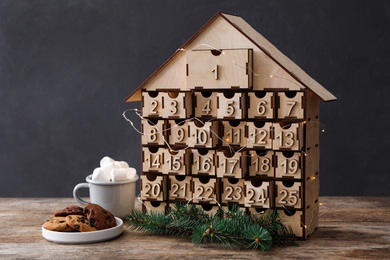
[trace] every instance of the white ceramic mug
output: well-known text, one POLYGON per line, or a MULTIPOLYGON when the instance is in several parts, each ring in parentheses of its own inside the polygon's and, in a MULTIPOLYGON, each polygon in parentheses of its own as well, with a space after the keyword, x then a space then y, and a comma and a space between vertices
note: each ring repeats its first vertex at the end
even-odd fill
POLYGON ((108 210, 115 216, 123 219, 134 209, 136 188, 136 182, 139 178, 137 174, 134 179, 115 182, 92 181, 92 174, 86 177, 87 183, 80 183, 76 185, 73 191, 73 196, 79 203, 84 204, 92 203, 97 204, 104 208, 108 210), (90 201, 87 201, 81 198, 78 193, 78 190, 83 188, 88 188, 90 196, 90 201))

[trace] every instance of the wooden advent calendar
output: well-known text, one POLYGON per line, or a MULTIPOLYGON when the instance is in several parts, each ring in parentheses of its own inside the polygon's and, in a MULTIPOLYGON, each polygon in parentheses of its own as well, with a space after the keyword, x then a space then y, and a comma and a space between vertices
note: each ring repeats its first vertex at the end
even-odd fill
POLYGON ((335 97, 279 51, 240 17, 222 13, 218 13, 178 50, 153 74, 127 98, 127 102, 142 101, 142 152, 141 196, 145 210, 166 211, 174 202, 189 202, 199 205, 207 212, 214 214, 218 209, 218 203, 224 207, 235 204, 249 214, 259 214, 270 209, 276 209, 298 237, 306 239, 318 227, 319 197, 319 109, 320 101, 333 101, 335 97))

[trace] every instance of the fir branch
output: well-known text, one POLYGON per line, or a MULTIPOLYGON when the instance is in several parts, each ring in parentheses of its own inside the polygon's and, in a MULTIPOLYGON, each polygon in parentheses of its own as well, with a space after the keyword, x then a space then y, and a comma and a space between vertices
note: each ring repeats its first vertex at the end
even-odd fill
POLYGON ((134 210, 127 218, 130 229, 149 233, 179 237, 191 238, 193 243, 210 243, 225 246, 229 248, 246 248, 268 250, 274 245, 282 246, 291 245, 296 245, 295 238, 291 227, 286 227, 282 222, 282 220, 277 212, 271 210, 264 214, 251 216, 242 211, 236 206, 231 207, 227 212, 220 210, 213 216, 206 214, 203 209, 192 204, 176 204, 167 214, 134 210))
POLYGON ((128 215, 127 219, 131 224, 130 229, 144 232, 158 234, 162 234, 162 235, 166 234, 166 229, 170 222, 170 220, 162 213, 151 212, 150 214, 145 214, 145 212, 144 212, 136 210, 129 215, 128 215))
POLYGON ((257 225, 252 225, 245 230, 244 234, 245 238, 249 241, 251 241, 247 247, 248 248, 256 249, 259 247, 264 251, 268 251, 271 247, 273 243, 273 240, 271 235, 268 231, 268 230, 261 226, 257 225))
POLYGON ((224 219, 216 217, 213 220, 211 225, 203 225, 194 229, 193 234, 193 243, 213 243, 223 245, 232 248, 240 248, 240 247, 257 249, 259 247, 263 250, 269 250, 272 244, 272 237, 266 229, 254 223, 253 218, 242 212, 237 209, 232 208, 224 219))

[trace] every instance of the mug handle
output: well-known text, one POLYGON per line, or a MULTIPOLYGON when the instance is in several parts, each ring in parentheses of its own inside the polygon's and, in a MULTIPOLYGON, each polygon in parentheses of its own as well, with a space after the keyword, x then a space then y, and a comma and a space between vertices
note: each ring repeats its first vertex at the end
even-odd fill
POLYGON ((73 197, 80 203, 84 205, 90 203, 89 201, 84 200, 79 196, 78 191, 79 189, 84 188, 89 188, 89 184, 87 183, 80 183, 76 185, 73 191, 73 197))

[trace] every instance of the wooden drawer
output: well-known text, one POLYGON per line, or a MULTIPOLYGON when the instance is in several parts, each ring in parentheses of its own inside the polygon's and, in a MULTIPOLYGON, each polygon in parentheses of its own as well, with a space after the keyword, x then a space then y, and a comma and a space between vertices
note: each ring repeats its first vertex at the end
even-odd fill
POLYGON ((222 178, 221 183, 222 194, 221 195, 221 200, 223 204, 233 203, 234 204, 244 205, 245 203, 245 187, 244 183, 245 181, 244 179, 222 178))
POLYGON ((192 187, 192 177, 190 176, 186 176, 179 175, 175 176, 169 176, 168 182, 169 192, 169 200, 172 201, 190 201, 193 196, 192 187))
POLYGON ((246 125, 246 130, 247 142, 246 144, 247 148, 262 149, 272 149, 273 145, 272 134, 273 124, 270 122, 258 121, 254 121, 256 122, 247 122, 246 125))
POLYGON ((227 119, 229 120, 242 119, 246 118, 246 114, 247 110, 246 105, 246 95, 245 93, 233 92, 219 92, 221 93, 217 93, 218 100, 217 98, 218 103, 217 118, 220 119, 227 119))
POLYGON ((205 177, 207 176, 204 176, 200 177, 193 177, 192 179, 193 191, 193 202, 196 203, 203 203, 216 204, 220 201, 219 198, 219 180, 215 178, 205 177))
POLYGON ((161 92, 153 91, 143 91, 142 94, 142 116, 148 118, 161 118, 163 117, 163 113, 162 108, 163 108, 162 103, 162 94, 161 92))
POLYGON ((215 150, 209 149, 205 149, 201 148, 199 149, 191 149, 192 157, 192 172, 191 170, 192 175, 201 175, 212 176, 216 176, 215 154, 215 150))
POLYGON ((285 92, 279 92, 278 95, 278 104, 277 117, 280 119, 304 119, 304 92, 292 91, 287 91, 285 92))
POLYGON ((245 200, 245 206, 248 207, 254 207, 269 208, 273 207, 273 181, 264 181, 257 179, 253 179, 249 180, 245 180, 245 189, 246 193, 245 200))
POLYGON ((248 95, 248 118, 259 119, 273 119, 274 117, 274 93, 272 92, 258 91, 256 92, 249 92, 248 95))
POLYGON ((270 150, 250 150, 249 153, 249 158, 248 162, 249 168, 249 176, 258 177, 274 177, 274 151, 270 150))
POLYGON ((164 127, 165 121, 163 120, 156 120, 150 119, 152 120, 142 120, 142 135, 141 137, 142 145, 154 146, 163 145, 165 144, 165 136, 164 127))
POLYGON ((166 201, 167 197, 167 177, 165 176, 160 176, 155 174, 149 173, 143 173, 141 176, 141 182, 140 180, 141 188, 141 192, 140 196, 142 200, 157 201, 166 201))
POLYGON ((303 197, 302 184, 301 182, 287 181, 275 181, 276 197, 276 207, 283 208, 287 208, 302 209, 303 197))
POLYGON ((192 97, 192 92, 162 92, 162 99, 163 103, 162 108, 162 112, 163 118, 173 119, 177 119, 181 118, 182 119, 189 118, 193 116, 192 97))
POLYGON ((292 179, 302 179, 302 172, 303 174, 302 167, 302 152, 292 152, 294 151, 282 152, 279 151, 275 152, 275 166, 276 164, 275 173, 275 178, 292 179))
POLYGON ((229 149, 223 149, 225 150, 220 150, 216 152, 217 177, 222 178, 244 178, 247 172, 247 151, 233 152, 229 149))
POLYGON ((253 76, 252 63, 252 49, 241 49, 219 50, 212 49, 214 50, 195 50, 186 52, 187 66, 187 87, 194 89, 210 89, 233 88, 250 88, 252 85, 253 76))

